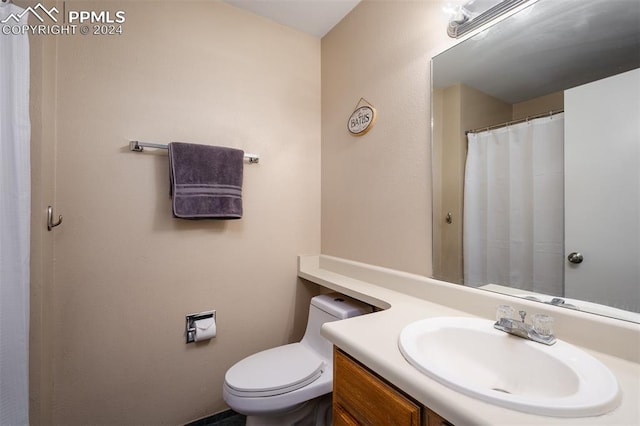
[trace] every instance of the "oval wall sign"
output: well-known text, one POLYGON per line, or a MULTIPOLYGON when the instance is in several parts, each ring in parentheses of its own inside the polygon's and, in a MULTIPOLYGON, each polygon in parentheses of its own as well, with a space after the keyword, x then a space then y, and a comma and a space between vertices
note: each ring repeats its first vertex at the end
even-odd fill
POLYGON ((372 128, 374 123, 376 119, 376 112, 375 108, 368 106, 361 106, 354 111, 349 118, 347 126, 350 133, 355 136, 361 136, 365 134, 372 128))

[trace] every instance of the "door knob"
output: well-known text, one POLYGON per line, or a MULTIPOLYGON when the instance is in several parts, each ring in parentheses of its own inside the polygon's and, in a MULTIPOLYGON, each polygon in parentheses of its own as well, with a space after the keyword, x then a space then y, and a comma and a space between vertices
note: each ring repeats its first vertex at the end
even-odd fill
POLYGON ((574 264, 577 264, 582 263, 582 262, 584 259, 582 254, 578 252, 573 252, 568 255, 568 261, 574 264))

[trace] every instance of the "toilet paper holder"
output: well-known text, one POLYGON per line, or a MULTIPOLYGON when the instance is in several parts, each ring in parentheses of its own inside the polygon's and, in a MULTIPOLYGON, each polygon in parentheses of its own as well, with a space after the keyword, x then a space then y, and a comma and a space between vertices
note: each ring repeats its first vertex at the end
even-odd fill
POLYGON ((195 342, 195 336, 196 332, 195 321, 210 318, 216 318, 216 311, 214 310, 197 313, 187 314, 186 317, 186 344, 195 342))

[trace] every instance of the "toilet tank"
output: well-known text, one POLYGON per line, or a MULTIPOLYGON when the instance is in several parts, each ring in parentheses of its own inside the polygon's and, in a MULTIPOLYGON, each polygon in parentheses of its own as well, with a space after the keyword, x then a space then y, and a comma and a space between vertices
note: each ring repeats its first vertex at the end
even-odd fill
POLYGON ((332 361, 332 344, 319 334, 323 323, 345 319, 373 312, 372 306, 338 293, 331 293, 313 297, 311 301, 308 320, 306 330, 301 343, 307 345, 321 356, 330 362, 332 361))

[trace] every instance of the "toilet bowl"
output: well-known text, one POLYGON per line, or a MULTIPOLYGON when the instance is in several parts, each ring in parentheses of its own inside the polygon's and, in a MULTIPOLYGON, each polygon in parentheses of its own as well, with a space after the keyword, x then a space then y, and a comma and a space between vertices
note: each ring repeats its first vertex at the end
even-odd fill
POLYGON ((311 301, 306 330, 304 336, 300 342, 277 347, 256 353, 238 362, 227 371, 223 388, 223 398, 233 410, 247 416, 247 426, 258 425, 262 426, 275 425, 308 425, 323 426, 331 424, 331 397, 333 373, 332 344, 319 334, 322 324, 372 312, 371 306, 337 293, 315 296, 311 301))

